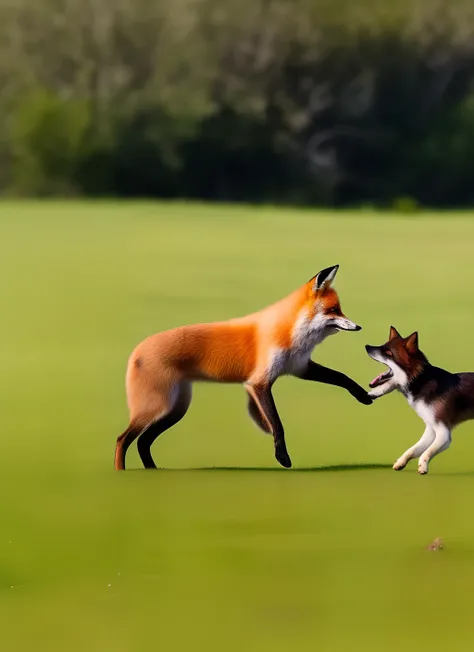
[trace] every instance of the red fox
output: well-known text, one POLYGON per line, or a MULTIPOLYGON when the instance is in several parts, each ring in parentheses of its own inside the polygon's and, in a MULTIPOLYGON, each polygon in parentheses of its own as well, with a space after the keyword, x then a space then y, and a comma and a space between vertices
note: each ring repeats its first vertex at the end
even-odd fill
POLYGON ((125 457, 130 444, 138 437, 138 452, 145 468, 156 468, 151 453, 151 447, 156 438, 183 418, 190 406, 192 381, 200 381, 243 384, 247 393, 249 414, 259 428, 273 437, 276 460, 285 468, 290 468, 292 464, 286 448, 284 430, 273 399, 271 387, 281 375, 292 375, 300 379, 321 382, 345 388, 361 403, 369 405, 373 402, 367 392, 353 380, 342 373, 315 363, 310 358, 313 348, 327 337, 341 330, 358 331, 362 328, 346 318, 342 312, 337 293, 331 286, 339 266, 335 265, 323 270, 288 296, 256 313, 222 322, 204 323, 179 327, 152 335, 139 343, 129 358, 126 376, 126 390, 130 419, 129 428, 117 439, 115 455, 115 470, 125 470, 125 457))

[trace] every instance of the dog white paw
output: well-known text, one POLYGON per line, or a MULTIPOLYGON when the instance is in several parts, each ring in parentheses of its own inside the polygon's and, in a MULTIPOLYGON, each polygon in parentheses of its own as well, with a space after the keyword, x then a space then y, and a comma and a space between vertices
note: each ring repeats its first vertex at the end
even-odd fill
POLYGON ((425 461, 420 461, 418 467, 418 474, 423 475, 427 474, 428 472, 428 463, 425 461))
POLYGON ((398 471, 404 469, 407 463, 407 461, 406 461, 401 458, 394 463, 392 469, 398 471))

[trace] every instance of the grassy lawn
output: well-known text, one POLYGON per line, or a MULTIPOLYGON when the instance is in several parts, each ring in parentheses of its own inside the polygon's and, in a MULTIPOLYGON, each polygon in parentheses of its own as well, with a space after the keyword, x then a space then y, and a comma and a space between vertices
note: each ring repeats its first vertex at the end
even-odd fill
POLYGON ((402 474, 393 472, 389 466, 423 432, 423 424, 400 395, 391 395, 367 408, 340 389, 284 378, 274 388, 294 468, 287 472, 274 462, 272 440, 259 432, 247 416, 245 391, 239 386, 195 386, 193 405, 185 419, 157 441, 152 450, 160 471, 141 471, 135 445, 127 457, 129 472, 113 471, 114 440, 127 426, 124 380, 127 357, 136 343, 153 332, 184 323, 228 318, 251 312, 283 296, 329 264, 341 264, 336 283, 346 315, 364 327, 361 333, 342 333, 323 344, 312 357, 347 373, 364 385, 382 368, 366 356, 364 344, 385 342, 391 323, 404 335, 418 328, 421 347, 433 363, 458 371, 474 369, 474 351, 471 336, 474 312, 473 219, 452 215, 409 218, 357 213, 328 214, 320 212, 172 204, 2 203, 0 209, 2 374, 1 381, 2 431, 0 438, 0 613, 2 649, 7 651, 140 652, 152 649, 185 650, 371 652, 425 649, 471 651, 471 598, 474 581, 474 423, 457 429, 451 449, 433 460, 428 477, 418 477, 413 461, 402 474), (437 536, 444 538, 445 550, 433 554, 423 549, 437 536))

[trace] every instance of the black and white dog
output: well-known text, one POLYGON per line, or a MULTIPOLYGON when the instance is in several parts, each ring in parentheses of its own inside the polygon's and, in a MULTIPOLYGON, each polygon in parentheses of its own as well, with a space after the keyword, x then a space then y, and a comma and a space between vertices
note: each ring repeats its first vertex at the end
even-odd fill
POLYGON ((397 389, 406 397, 410 405, 425 423, 425 430, 420 440, 401 455, 392 467, 396 470, 402 470, 411 459, 418 457, 418 474, 427 474, 430 460, 436 455, 446 450, 451 445, 451 432, 460 423, 474 418, 474 373, 451 373, 443 369, 431 365, 418 346, 418 335, 416 331, 405 339, 391 325, 389 340, 381 346, 366 345, 367 354, 375 360, 383 363, 389 368, 370 382, 369 396, 374 400, 397 389))

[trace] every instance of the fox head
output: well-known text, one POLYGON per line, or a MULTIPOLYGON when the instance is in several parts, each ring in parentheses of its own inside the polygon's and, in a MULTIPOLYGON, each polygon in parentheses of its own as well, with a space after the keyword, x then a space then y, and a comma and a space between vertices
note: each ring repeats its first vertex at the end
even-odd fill
POLYGON ((307 283, 309 306, 309 315, 311 330, 319 332, 325 336, 334 334, 341 330, 350 331, 359 331, 362 327, 350 320, 343 314, 337 292, 331 285, 338 271, 339 264, 322 270, 307 283))
POLYGON ((376 346, 366 345, 366 351, 371 358, 386 365, 389 368, 369 383, 369 386, 373 388, 383 384, 392 379, 396 382, 399 387, 405 386, 408 382, 419 374, 427 362, 427 358, 420 350, 418 344, 418 333, 414 332, 404 339, 392 325, 390 328, 389 339, 386 343, 380 346, 376 346))

